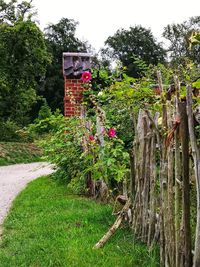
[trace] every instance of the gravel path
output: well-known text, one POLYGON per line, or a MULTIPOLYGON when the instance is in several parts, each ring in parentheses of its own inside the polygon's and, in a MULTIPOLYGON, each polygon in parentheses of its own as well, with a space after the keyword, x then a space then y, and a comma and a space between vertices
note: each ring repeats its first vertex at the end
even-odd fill
POLYGON ((0 226, 3 222, 4 218, 5 218, 10 207, 12 202, 17 195, 27 184, 29 182, 43 175, 47 175, 52 173, 54 171, 51 165, 47 163, 43 162, 38 162, 40 163, 21 164, 17 164, 8 166, 0 167, 0 226))

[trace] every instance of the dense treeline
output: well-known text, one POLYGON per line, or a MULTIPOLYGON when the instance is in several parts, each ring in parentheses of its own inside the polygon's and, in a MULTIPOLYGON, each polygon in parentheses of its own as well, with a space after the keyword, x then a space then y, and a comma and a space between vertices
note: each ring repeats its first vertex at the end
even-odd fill
MULTIPOLYGON (((46 100, 51 109, 54 111, 58 108, 62 111, 63 107, 63 87, 62 64, 62 52, 66 51, 77 52, 86 52, 92 48, 87 44, 75 37, 76 28, 78 24, 76 21, 67 18, 63 18, 56 24, 49 24, 43 33, 35 20, 36 11, 33 6, 32 0, 19 2, 16 0, 11 0, 8 4, 5 0, 0 0, 0 57, 1 61, 0 68, 0 126, 2 133, 2 139, 11 139, 16 138, 16 130, 20 127, 25 126, 34 120, 38 115, 39 110, 46 100)), ((141 26, 137 25, 128 29, 119 29, 114 35, 109 37, 105 42, 105 46, 100 52, 100 59, 96 57, 95 67, 109 66, 113 60, 119 60, 125 69, 126 74, 135 78, 143 76, 148 69, 150 65, 156 65, 159 63, 168 64, 166 55, 170 60, 170 64, 183 63, 191 59, 195 64, 199 64, 199 46, 195 46, 192 50, 188 50, 188 37, 191 31, 199 29, 200 25, 200 17, 194 17, 180 24, 167 25, 164 31, 163 35, 170 43, 168 52, 163 48, 162 44, 157 42, 150 29, 146 29, 141 26)))

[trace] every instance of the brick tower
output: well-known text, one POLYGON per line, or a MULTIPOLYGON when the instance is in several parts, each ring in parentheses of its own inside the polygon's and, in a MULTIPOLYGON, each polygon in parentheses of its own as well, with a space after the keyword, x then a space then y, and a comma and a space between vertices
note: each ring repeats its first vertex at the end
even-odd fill
POLYGON ((64 115, 67 116, 79 116, 80 114, 80 109, 82 100, 83 84, 82 79, 81 81, 81 76, 84 71, 86 71, 90 70, 90 58, 91 58, 90 54, 86 53, 75 53, 70 52, 66 53, 63 53, 63 64, 64 86, 64 115))

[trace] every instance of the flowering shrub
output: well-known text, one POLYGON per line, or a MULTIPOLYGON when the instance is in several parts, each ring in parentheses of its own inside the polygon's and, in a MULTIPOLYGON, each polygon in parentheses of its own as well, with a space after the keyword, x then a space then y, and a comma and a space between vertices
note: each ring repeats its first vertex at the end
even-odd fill
MULTIPOLYGON (((116 135, 116 131, 111 131, 111 138, 106 131, 103 131, 101 137, 96 133, 93 135, 88 135, 90 129, 82 128, 82 132, 86 131, 83 136, 88 136, 88 140, 86 144, 85 148, 82 154, 81 158, 85 160, 85 167, 82 174, 86 177, 89 175, 91 176, 93 180, 99 180, 97 179, 103 180, 112 188, 111 184, 114 181, 120 182, 124 179, 129 171, 129 155, 124 148, 124 144, 122 140, 118 139, 116 135), (103 145, 101 142, 100 138, 103 138, 103 145)), ((90 127, 92 128, 95 126, 93 125, 90 127)))
POLYGON ((112 138, 115 137, 116 137, 116 130, 114 128, 110 128, 108 132, 108 136, 112 138))
POLYGON ((82 73, 81 80, 84 82, 89 82, 92 78, 92 76, 90 72, 86 71, 82 73))
MULTIPOLYGON (((108 82, 100 82, 109 88, 104 87, 100 94, 94 90, 92 83, 96 82, 91 80, 92 76, 90 72, 83 72, 82 79, 86 88, 87 97, 87 101, 84 100, 87 115, 83 118, 59 118, 58 128, 49 134, 48 138, 43 141, 42 145, 46 152, 47 159, 58 166, 61 174, 59 177, 69 182, 73 180, 73 184, 81 182, 81 187, 84 191, 83 180, 85 184, 89 176, 94 180, 100 179, 105 181, 108 185, 112 185, 113 181, 120 182, 124 180, 130 171, 129 148, 131 147, 126 144, 132 144, 134 134, 133 129, 133 120, 130 114, 137 112, 142 104, 149 101, 154 94, 151 90, 147 88, 146 84, 141 87, 137 87, 137 84, 132 86, 135 80, 124 75, 120 81, 116 81, 111 82, 111 78, 107 76, 108 82)), ((48 118, 49 125, 51 125, 51 118, 48 118)), ((39 124, 43 127, 45 125, 39 124)))

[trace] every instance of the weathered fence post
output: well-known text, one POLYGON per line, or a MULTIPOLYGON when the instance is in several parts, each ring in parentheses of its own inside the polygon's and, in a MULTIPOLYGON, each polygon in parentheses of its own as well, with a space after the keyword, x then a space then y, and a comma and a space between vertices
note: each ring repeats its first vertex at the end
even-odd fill
POLYGON ((192 265, 191 244, 191 239, 190 218, 190 192, 189 171, 189 137, 188 124, 188 120, 186 110, 186 101, 184 101, 179 103, 180 121, 181 119, 180 126, 180 133, 182 152, 182 166, 183 188, 183 199, 182 197, 183 204, 182 202, 183 208, 183 216, 184 244, 184 248, 183 261, 184 267, 191 267, 192 265))
POLYGON ((196 228, 195 243, 194 262, 193 266, 195 267, 199 267, 200 265, 200 152, 198 147, 194 129, 194 123, 192 107, 192 89, 190 85, 188 85, 187 88, 187 104, 188 122, 190 138, 191 145, 192 149, 192 153, 194 162, 194 168, 196 181, 197 199, 197 219, 196 228))
MULTIPOLYGON (((168 166, 166 154, 165 141, 163 137, 162 138, 161 142, 160 165, 160 258, 161 266, 166 266, 164 265, 168 262, 167 255, 167 246, 165 238, 166 238, 165 234, 166 220, 167 206, 166 208, 167 198, 167 164, 168 166)), ((161 94, 162 110, 162 127, 163 131, 167 131, 167 113, 166 100, 164 96, 163 95, 163 89, 161 73, 158 70, 157 75, 158 80, 160 91, 161 89, 162 96, 161 94)))
MULTIPOLYGON (((175 233, 176 253, 176 267, 181 267, 180 264, 180 251, 181 253, 180 246, 181 243, 180 240, 182 238, 180 234, 180 224, 181 224, 180 220, 180 216, 181 212, 180 213, 181 197, 181 179, 182 181, 181 174, 181 167, 180 148, 179 131, 179 127, 178 127, 175 132, 175 233)), ((175 90, 174 109, 174 119, 180 121, 180 117, 178 109, 178 104, 180 100, 179 97, 180 87, 180 83, 177 76, 174 77, 175 86, 175 90)))

